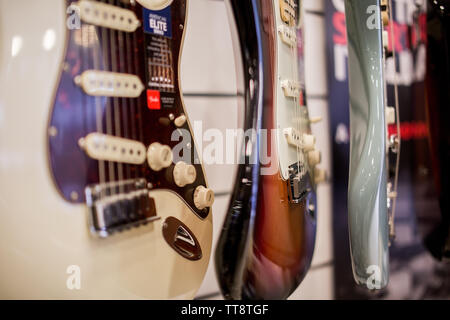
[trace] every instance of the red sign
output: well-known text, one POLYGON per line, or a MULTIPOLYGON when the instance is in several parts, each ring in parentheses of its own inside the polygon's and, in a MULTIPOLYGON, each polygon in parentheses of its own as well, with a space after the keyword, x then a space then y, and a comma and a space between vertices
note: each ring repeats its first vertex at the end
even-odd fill
POLYGON ((147 105, 149 109, 154 110, 160 110, 161 108, 160 92, 156 90, 147 90, 147 105))

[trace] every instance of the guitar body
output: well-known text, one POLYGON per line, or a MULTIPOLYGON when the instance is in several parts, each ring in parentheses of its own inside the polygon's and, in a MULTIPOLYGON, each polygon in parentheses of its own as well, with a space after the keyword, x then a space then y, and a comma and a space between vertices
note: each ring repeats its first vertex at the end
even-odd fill
MULTIPOLYGON (((0 152, 2 159, 0 166, 0 297, 5 299, 188 299, 194 296, 202 281, 209 261, 212 231, 211 209, 200 211, 192 206, 192 188, 206 184, 201 164, 195 165, 197 172, 195 182, 180 188, 168 176, 174 165, 156 172, 146 162, 120 165, 110 159, 96 160, 81 148, 80 139, 98 131, 94 124, 102 123, 106 129, 108 112, 114 113, 114 104, 124 112, 115 112, 115 126, 112 135, 138 140, 147 147, 155 141, 173 147, 177 142, 170 139, 176 127, 171 123, 157 124, 170 113, 177 117, 185 113, 178 83, 179 62, 184 32, 178 25, 185 25, 186 1, 175 1, 170 7, 172 19, 172 37, 168 40, 172 46, 175 87, 173 91, 174 106, 154 111, 148 107, 145 91, 135 98, 95 96, 87 94, 72 78, 84 71, 97 69, 137 75, 145 83, 146 72, 143 52, 136 46, 130 46, 131 39, 148 39, 141 26, 131 33, 92 26, 82 21, 79 29, 69 30, 66 25, 69 5, 74 1, 2 1, 0 5, 1 36, 0 57, 0 152), (114 208, 114 223, 108 224, 107 204, 99 205, 100 201, 108 199, 108 203, 129 201, 114 208), (140 137, 125 125, 126 120, 133 128, 133 121, 140 118, 146 122, 140 137), (117 44, 116 53, 135 64, 113 63, 113 43, 117 44), (190 244, 181 255, 178 230, 190 244), (112 40, 108 46, 100 46, 102 32, 107 32, 112 40), (145 203, 142 208, 131 201, 136 194, 145 195, 140 198, 145 203), (102 196, 89 198, 92 192, 101 188, 108 189, 102 196), (143 179, 148 183, 139 190, 136 182, 143 179), (131 52, 136 52, 136 60, 131 59, 131 52), (112 170, 101 174, 105 167, 112 170), (100 120, 95 117, 100 109, 100 120)), ((135 12, 142 22, 143 8, 138 3, 134 7, 111 0, 108 4, 135 12)), ((181 127, 190 132, 189 120, 181 127)), ((196 157, 195 145, 192 140, 192 157, 196 157)))
POLYGON ((448 49, 450 42, 449 28, 450 24, 450 4, 446 1, 429 1, 427 5, 429 9, 427 25, 428 30, 427 51, 427 76, 426 81, 427 111, 427 117, 430 137, 431 157, 436 187, 438 192, 441 211, 441 218, 430 233, 425 237, 425 244, 435 258, 442 260, 450 260, 450 170, 448 166, 450 159, 450 130, 448 124, 450 114, 447 106, 450 100, 449 92, 450 76, 450 63, 448 49))
POLYGON ((349 52, 348 66, 349 70, 350 104, 350 167, 348 197, 348 211, 351 254, 354 278, 358 284, 365 285, 370 282, 375 288, 379 289, 387 285, 388 279, 388 240, 389 236, 387 198, 387 164, 386 159, 387 141, 385 115, 384 68, 383 59, 383 45, 380 10, 368 10, 372 8, 380 8, 380 0, 346 0, 345 4, 349 52), (379 28, 371 28, 367 27, 370 21, 374 22, 379 28))
MULTIPOLYGON (((316 227, 315 214, 316 207, 315 196, 314 169, 302 155, 298 156, 298 149, 288 145, 283 128, 296 127, 301 132, 310 134, 309 119, 306 106, 298 102, 304 97, 304 85, 293 98, 285 97, 281 83, 283 79, 289 79, 298 83, 298 48, 296 42, 291 48, 281 41, 277 27, 282 24, 280 2, 276 1, 230 1, 238 31, 245 29, 239 36, 241 49, 244 54, 244 82, 246 86, 246 117, 244 130, 253 129, 259 132, 267 132, 266 136, 261 134, 258 140, 253 142, 258 144, 258 148, 244 154, 252 165, 241 165, 237 178, 237 184, 216 250, 216 268, 223 295, 229 299, 286 299, 297 287, 304 277, 310 265, 314 248, 316 227), (301 196, 294 198, 293 186, 297 166, 301 167, 300 182, 301 196), (254 88, 261 90, 259 94, 251 95, 253 83, 258 85, 254 88), (269 155, 271 161, 260 166, 259 162, 265 162, 262 155, 269 155), (246 74, 245 70, 252 70, 251 74, 246 74), (259 73, 254 72, 259 64, 259 73)), ((295 24, 290 30, 301 32, 295 24)))

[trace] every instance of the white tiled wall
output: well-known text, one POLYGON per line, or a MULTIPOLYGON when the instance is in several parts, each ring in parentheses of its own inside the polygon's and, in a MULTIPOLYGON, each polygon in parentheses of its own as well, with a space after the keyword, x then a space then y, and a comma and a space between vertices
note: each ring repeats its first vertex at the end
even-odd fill
MULTIPOLYGON (((238 106, 236 94, 236 78, 234 56, 226 9, 223 0, 189 0, 189 15, 181 67, 182 83, 187 111, 192 125, 197 121, 202 121, 203 131, 215 127, 225 134, 225 130, 238 128, 243 115, 238 106)), ((312 116, 321 116, 324 120, 319 124, 314 125, 313 130, 317 138, 319 148, 323 153, 323 161, 321 166, 329 172, 331 167, 328 115, 325 45, 324 7, 324 0, 304 0, 306 33, 306 61, 308 105, 312 116)), ((291 299, 332 299, 334 294, 333 283, 333 268, 331 204, 331 184, 325 183, 318 188, 318 234, 312 268, 298 290, 292 295, 291 299)), ((217 240, 227 208, 234 180, 235 166, 229 165, 214 164, 205 166, 208 182, 218 196, 213 208, 214 232, 214 247, 217 240)), ((211 263, 201 288, 198 293, 198 297, 221 298, 215 277, 213 257, 211 263)), ((203 137, 196 136, 197 142, 203 137)), ((203 142, 206 146, 209 142, 203 142)))

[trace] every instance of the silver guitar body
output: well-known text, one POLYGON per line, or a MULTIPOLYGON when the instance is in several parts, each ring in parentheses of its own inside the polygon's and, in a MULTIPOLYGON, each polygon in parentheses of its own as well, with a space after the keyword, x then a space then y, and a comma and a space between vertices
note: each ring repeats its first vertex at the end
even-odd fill
POLYGON ((385 115, 385 95, 382 26, 380 11, 380 0, 345 0, 349 56, 348 60, 350 96, 350 134, 351 138, 350 153, 350 164, 348 198, 348 212, 351 254, 354 278, 359 285, 366 285, 370 289, 380 289, 388 284, 388 276, 389 254, 388 250, 389 236, 387 200, 386 128, 385 115))

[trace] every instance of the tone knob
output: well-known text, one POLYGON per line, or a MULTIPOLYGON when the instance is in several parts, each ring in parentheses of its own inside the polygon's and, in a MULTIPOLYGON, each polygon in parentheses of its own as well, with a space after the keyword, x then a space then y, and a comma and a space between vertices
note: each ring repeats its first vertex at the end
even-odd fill
POLYGON ((313 135, 307 134, 303 134, 303 148, 305 151, 309 151, 314 150, 315 145, 316 141, 316 139, 313 135))
POLYGON ((389 25, 389 12, 387 0, 381 0, 381 13, 383 24, 385 27, 389 25))
POLYGON ((308 153, 308 161, 310 166, 313 167, 320 163, 321 161, 321 152, 317 150, 313 150, 309 152, 308 153))
POLYGON ((197 187, 194 193, 194 203, 197 208, 197 209, 202 210, 204 209, 212 206, 214 202, 214 194, 212 190, 203 186, 198 186, 200 187, 197 187))
POLYGON ((327 177, 326 172, 325 170, 317 168, 315 168, 314 171, 315 184, 319 184, 320 183, 325 182, 327 177))
POLYGON ((170 5, 173 1, 174 0, 135 0, 144 7, 150 10, 161 10, 165 8, 170 5))
POLYGON ((174 120, 174 124, 179 128, 183 126, 184 126, 185 122, 186 124, 187 119, 185 115, 182 115, 180 116, 174 120))
POLYGON ((389 31, 383 30, 382 34, 383 46, 386 49, 384 50, 388 50, 389 48, 389 36, 388 32, 389 31))
POLYGON ((396 114, 395 108, 393 107, 387 107, 386 110, 386 122, 388 125, 393 124, 395 124, 396 114))
POLYGON ((183 187, 189 184, 191 184, 195 182, 197 174, 196 171, 195 167, 193 165, 189 165, 184 162, 180 162, 175 165, 173 172, 173 177, 176 185, 180 187, 183 187))
POLYGON ((310 120, 309 120, 311 124, 321 123, 320 122, 324 119, 321 117, 312 117, 314 118, 310 118, 310 120))
POLYGON ((172 151, 170 147, 166 145, 162 145, 158 142, 151 144, 148 150, 147 155, 147 160, 149 165, 151 169, 155 171, 159 171, 170 166, 173 161, 173 156, 172 151))
POLYGON ((383 24, 386 28, 389 24, 389 13, 386 11, 382 11, 381 13, 383 24))

